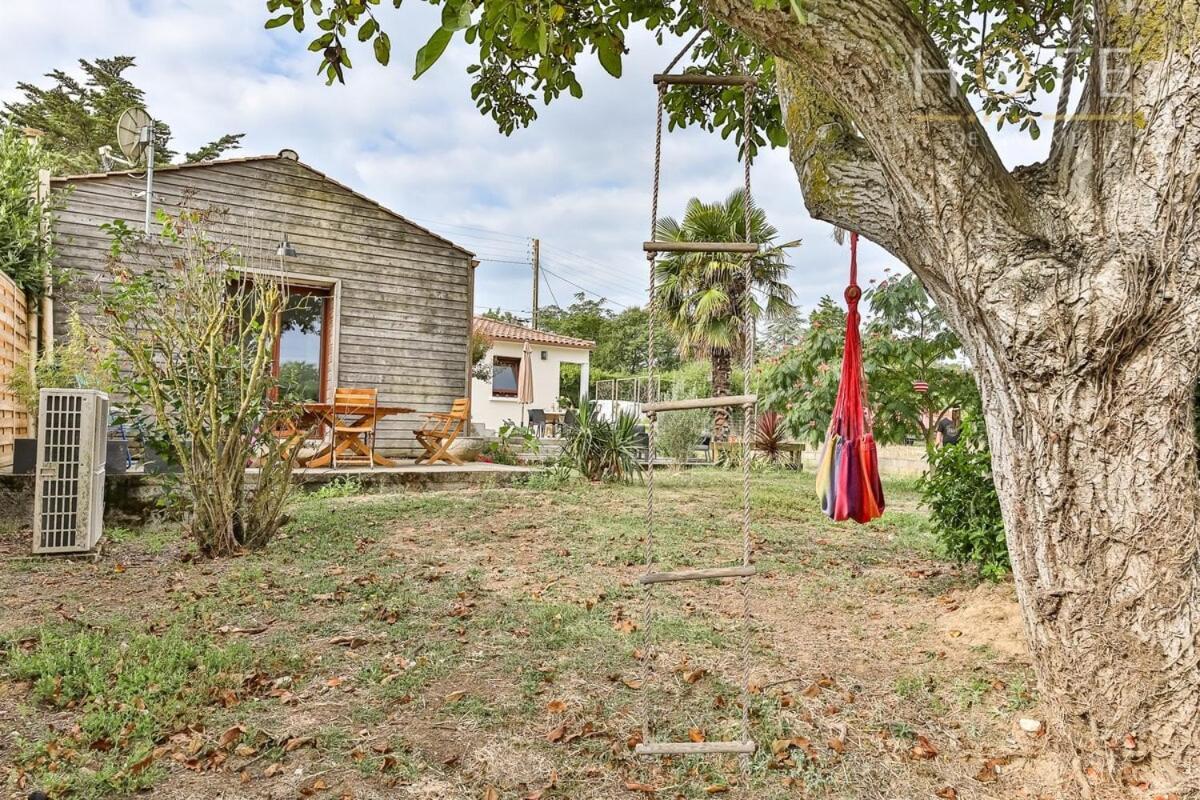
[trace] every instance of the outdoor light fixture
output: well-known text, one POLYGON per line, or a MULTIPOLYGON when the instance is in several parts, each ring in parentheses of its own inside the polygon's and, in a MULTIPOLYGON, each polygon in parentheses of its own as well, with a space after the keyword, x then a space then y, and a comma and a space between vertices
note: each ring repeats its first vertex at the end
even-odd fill
POLYGON ((544 361, 548 360, 548 351, 544 350, 540 350, 540 359, 544 361))
POLYGON ((277 247, 276 251, 276 255, 280 257, 293 257, 297 256, 297 251, 290 242, 286 233, 285 232, 281 241, 277 247))

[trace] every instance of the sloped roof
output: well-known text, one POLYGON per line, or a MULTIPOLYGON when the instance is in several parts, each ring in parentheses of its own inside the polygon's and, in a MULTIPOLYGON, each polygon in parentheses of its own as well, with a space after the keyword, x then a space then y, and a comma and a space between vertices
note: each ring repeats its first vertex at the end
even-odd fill
POLYGON ((521 342, 528 341, 531 345, 538 344, 585 349, 593 349, 595 345, 593 341, 564 336, 511 323, 503 322, 489 318, 477 316, 474 319, 474 329, 490 340, 521 342))
MULTIPOLYGON (((274 155, 263 155, 236 157, 179 164, 155 165, 155 175, 165 172, 205 168, 230 164, 266 161, 289 161, 295 163, 318 177, 412 227, 446 244, 468 256, 475 257, 473 252, 430 230, 413 222, 402 215, 331 177, 300 160, 293 150, 285 149, 274 155)), ((70 183, 88 180, 99 180, 113 177, 145 174, 143 169, 131 169, 57 177, 52 177, 51 183, 70 183)))

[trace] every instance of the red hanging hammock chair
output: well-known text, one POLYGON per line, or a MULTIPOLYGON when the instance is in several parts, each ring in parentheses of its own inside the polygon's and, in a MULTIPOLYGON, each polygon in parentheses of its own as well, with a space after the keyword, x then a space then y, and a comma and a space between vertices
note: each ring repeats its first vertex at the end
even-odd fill
POLYGON ((816 489, 824 512, 835 521, 852 519, 862 524, 882 515, 885 504, 882 486, 879 475, 877 449, 873 438, 870 413, 866 405, 866 380, 863 366, 858 305, 862 293, 857 283, 857 253, 858 233, 851 232, 850 237, 850 281, 844 295, 847 303, 845 346, 839 388, 826 438, 817 464, 816 489))

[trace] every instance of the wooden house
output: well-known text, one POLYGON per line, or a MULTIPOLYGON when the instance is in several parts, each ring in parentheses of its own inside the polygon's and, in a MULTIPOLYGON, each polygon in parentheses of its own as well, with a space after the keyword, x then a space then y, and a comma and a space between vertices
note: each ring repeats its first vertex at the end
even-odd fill
MULTIPOLYGON (((157 168, 154 178, 154 203, 157 208, 218 208, 223 213, 210 234, 217 241, 259 253, 247 262, 283 272, 289 287, 289 305, 305 323, 292 325, 286 310, 275 355, 279 375, 310 400, 328 400, 337 386, 377 387, 381 404, 409 406, 423 412, 448 409, 455 398, 467 396, 470 388, 469 342, 474 304, 474 254, 302 163, 294 152, 286 149, 277 155, 240 158, 157 168)), ((134 230, 143 226, 145 182, 142 173, 123 171, 52 179, 52 189, 65 190, 54 227, 55 266, 70 276, 70 282, 54 291, 55 336, 64 336, 68 313, 73 307, 85 318, 95 312, 85 298, 106 283, 110 238, 100 226, 122 219, 134 230)), ((420 452, 410 432, 422 422, 421 413, 386 418, 378 433, 378 447, 382 453, 406 456, 420 452)))

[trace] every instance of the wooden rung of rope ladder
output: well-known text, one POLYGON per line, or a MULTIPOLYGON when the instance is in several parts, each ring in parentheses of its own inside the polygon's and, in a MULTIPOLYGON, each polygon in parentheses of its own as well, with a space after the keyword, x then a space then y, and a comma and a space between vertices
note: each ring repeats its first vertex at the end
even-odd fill
MULTIPOLYGON (((749 292, 744 295, 740 308, 741 326, 746 344, 743 350, 743 393, 739 395, 644 403, 640 410, 649 416, 647 443, 648 463, 655 464, 657 412, 691 409, 743 407, 741 519, 742 563, 737 566, 655 573, 654 538, 655 531, 654 470, 646 472, 646 533, 644 541, 645 573, 638 579, 645 593, 644 662, 648 680, 655 672, 652 639, 654 586, 659 583, 726 578, 742 578, 738 583, 743 600, 742 633, 741 729, 737 741, 693 742, 651 742, 650 718, 652 714, 651 692, 642 693, 646 704, 641 743, 634 750, 640 756, 727 754, 738 755, 744 776, 748 772, 756 746, 750 734, 750 672, 752 664, 751 646, 753 633, 749 578, 755 575, 751 519, 751 443, 757 398, 751 391, 754 337, 753 300, 749 292)), ((753 130, 752 115, 756 81, 749 75, 719 76, 695 72, 671 73, 684 54, 692 48, 706 28, 706 24, 655 79, 658 98, 650 230, 651 241, 642 243, 650 261, 647 325, 647 371, 653 381, 655 372, 656 282, 656 253, 742 254, 741 269, 745 286, 752 283, 753 256, 761 251, 755 242, 677 242, 657 241, 663 130, 668 85, 719 86, 743 86, 743 141, 751 141, 753 130)), ((752 197, 749 153, 742 172, 745 197, 752 197)), ((748 237, 752 227, 750 203, 744 204, 744 229, 748 237)), ((741 58, 733 59, 742 68, 741 58)))
POLYGON ((645 252, 660 253, 716 253, 757 254, 759 250, 759 245, 755 243, 737 242, 700 242, 682 241, 678 242, 662 241, 645 241, 642 246, 645 252))
POLYGON ((644 414, 653 414, 671 411, 753 405, 757 400, 757 396, 752 394, 745 395, 721 396, 703 398, 695 398, 646 403, 640 407, 644 414))
POLYGON ((653 80, 655 84, 678 85, 726 86, 754 86, 757 82, 755 77, 747 75, 714 75, 699 73, 677 73, 673 74, 655 74, 653 80))
POLYGON ((757 745, 752 741, 730 741, 728 742, 683 742, 677 743, 667 742, 638 744, 635 748, 635 754, 642 756, 670 755, 709 754, 754 754, 757 745))
POLYGON ((711 568, 670 572, 650 573, 642 575, 639 579, 639 583, 644 584, 742 577, 750 577, 756 574, 756 566, 737 566, 734 567, 711 568))

